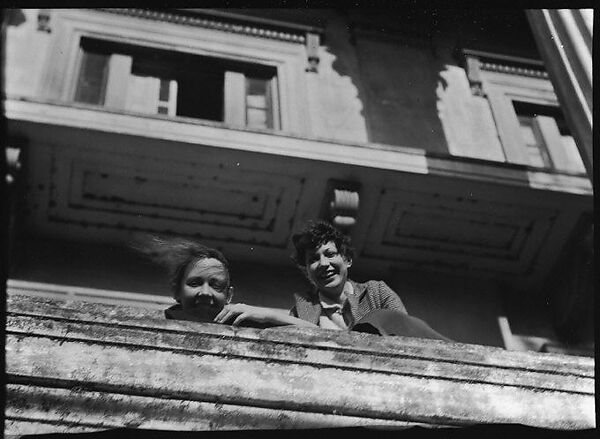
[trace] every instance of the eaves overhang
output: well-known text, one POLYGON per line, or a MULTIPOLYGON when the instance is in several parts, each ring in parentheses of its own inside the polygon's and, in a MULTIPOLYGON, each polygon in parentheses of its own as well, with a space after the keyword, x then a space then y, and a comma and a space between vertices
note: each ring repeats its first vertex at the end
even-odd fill
POLYGON ((491 278, 529 290, 540 289, 570 241, 581 217, 592 212, 592 185, 584 175, 550 173, 543 170, 488 161, 433 155, 415 148, 318 139, 287 132, 249 130, 211 122, 110 111, 89 106, 9 99, 4 105, 10 136, 27 138, 30 143, 28 169, 33 228, 41 233, 72 238, 122 241, 134 230, 194 235, 236 259, 272 264, 289 261, 291 235, 308 220, 321 216, 328 202, 331 181, 357 184, 356 225, 352 231, 358 267, 373 276, 385 276, 400 270, 439 272, 468 277, 491 278))
POLYGON ((5 105, 5 115, 8 120, 22 121, 107 132, 117 134, 146 137, 160 140, 204 145, 219 148, 326 162, 414 174, 438 176, 533 189, 592 196, 593 192, 591 182, 585 175, 550 172, 544 170, 506 163, 429 153, 422 149, 410 147, 319 139, 291 133, 262 130, 250 130, 212 122, 180 117, 176 118, 112 111, 91 106, 27 100, 6 100, 5 105))

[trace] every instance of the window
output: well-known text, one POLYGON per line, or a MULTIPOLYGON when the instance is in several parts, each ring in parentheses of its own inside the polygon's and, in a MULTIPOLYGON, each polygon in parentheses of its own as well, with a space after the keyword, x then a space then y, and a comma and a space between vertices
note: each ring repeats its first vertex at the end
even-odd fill
POLYGON ((521 115, 517 114, 520 126, 520 133, 523 141, 526 147, 528 163, 533 166, 542 167, 550 167, 551 163, 545 146, 538 131, 534 129, 535 121, 533 116, 527 115, 521 115))
POLYGON ((171 116, 181 116, 214 121, 245 127, 279 129, 279 120, 277 82, 277 72, 275 68, 232 60, 123 44, 83 37, 80 42, 81 58, 74 101, 147 114, 161 114, 171 116))
POLYGON ((466 72, 474 94, 487 97, 507 162, 527 165, 533 167, 572 173, 585 173, 585 168, 578 149, 565 121, 552 86, 544 69, 541 61, 469 50, 464 50, 466 72))
POLYGON ((565 153, 565 160, 568 160, 571 168, 578 169, 583 172, 584 166, 575 143, 559 107, 539 105, 521 101, 513 100, 512 103, 519 122, 521 138, 527 152, 528 161, 531 166, 550 168, 556 167, 553 163, 550 153, 551 149, 562 149, 565 153))
POLYGON ((89 103, 102 105, 104 104, 107 73, 108 69, 107 57, 101 54, 97 54, 90 52, 84 52, 83 58, 81 64, 81 69, 78 82, 75 100, 79 102, 89 103))

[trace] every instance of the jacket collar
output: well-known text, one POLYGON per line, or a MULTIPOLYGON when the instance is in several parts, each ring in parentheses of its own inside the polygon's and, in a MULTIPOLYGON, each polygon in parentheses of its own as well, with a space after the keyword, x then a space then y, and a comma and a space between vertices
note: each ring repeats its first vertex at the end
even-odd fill
POLYGON ((352 285, 354 290, 354 294, 355 298, 359 301, 366 292, 367 290, 367 284, 365 283, 358 283, 354 281, 349 279, 349 281, 352 285))
MULTIPOLYGON (((296 294, 296 304, 298 315, 302 315, 306 317, 306 320, 315 324, 318 324, 322 309, 318 295, 311 291, 309 294, 296 294)), ((362 283, 357 283, 349 279, 348 280, 353 286, 353 294, 347 294, 347 298, 353 316, 356 316, 360 299, 366 293, 366 284, 362 283)))

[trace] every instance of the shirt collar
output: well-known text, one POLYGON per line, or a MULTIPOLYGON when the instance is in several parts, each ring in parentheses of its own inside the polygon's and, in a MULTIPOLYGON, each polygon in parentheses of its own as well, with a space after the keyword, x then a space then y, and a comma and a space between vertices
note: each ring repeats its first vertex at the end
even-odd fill
POLYGON ((354 294, 354 289, 352 285, 349 281, 346 281, 344 288, 341 294, 340 293, 339 301, 335 301, 318 291, 319 300, 322 308, 330 310, 339 309, 341 310, 348 299, 347 298, 349 294, 354 294))

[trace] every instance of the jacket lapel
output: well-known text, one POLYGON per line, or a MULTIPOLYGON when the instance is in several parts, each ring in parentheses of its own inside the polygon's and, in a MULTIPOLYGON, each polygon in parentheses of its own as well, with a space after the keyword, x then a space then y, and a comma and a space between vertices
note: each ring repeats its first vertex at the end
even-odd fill
POLYGON ((352 284, 353 290, 353 294, 348 294, 347 297, 350 304, 352 316, 356 320, 358 319, 360 299, 366 290, 366 284, 362 283, 357 283, 351 280, 348 281, 352 284))
MULTIPOLYGON (((295 294, 296 298, 296 308, 299 318, 313 323, 318 325, 322 309, 320 302, 309 295, 299 294, 295 294)), ((358 319, 359 313, 359 305, 360 299, 366 290, 366 284, 362 283, 357 283, 349 279, 352 285, 354 293, 346 295, 349 303, 352 315, 355 320, 358 319)))
POLYGON ((318 325, 320 315, 322 311, 320 303, 312 300, 304 295, 296 294, 296 307, 299 318, 310 322, 318 325))

